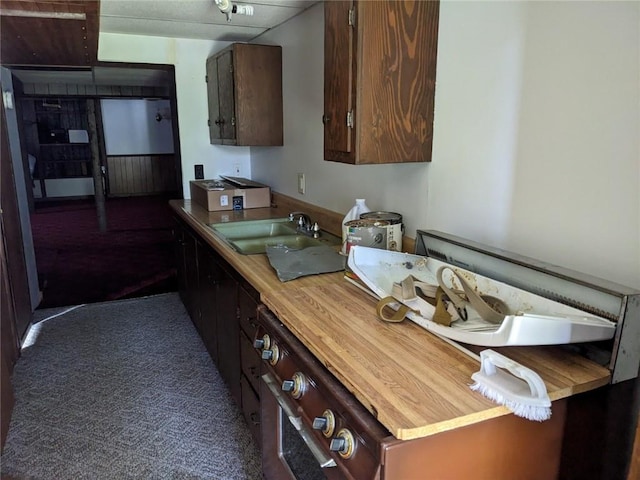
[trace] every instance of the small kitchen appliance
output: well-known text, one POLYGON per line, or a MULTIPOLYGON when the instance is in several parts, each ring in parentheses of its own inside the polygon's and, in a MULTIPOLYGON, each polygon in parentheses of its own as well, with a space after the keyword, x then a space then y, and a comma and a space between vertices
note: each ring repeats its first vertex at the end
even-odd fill
POLYGON ((387 240, 385 249, 393 251, 402 251, 402 246, 404 227, 402 221, 402 215, 394 212, 377 211, 360 214, 360 218, 366 220, 380 220, 389 222, 387 229, 387 234, 386 236, 387 240))

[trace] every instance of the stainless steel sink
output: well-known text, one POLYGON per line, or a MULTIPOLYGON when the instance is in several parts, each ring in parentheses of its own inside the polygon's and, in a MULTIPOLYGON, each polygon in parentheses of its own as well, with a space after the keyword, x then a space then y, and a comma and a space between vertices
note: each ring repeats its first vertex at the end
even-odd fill
POLYGON ((296 225, 287 218, 275 218, 277 219, 254 220, 248 220, 232 222, 208 224, 216 233, 228 240, 245 239, 291 235, 296 235, 296 225))
POLYGON ((341 239, 327 232, 321 231, 319 239, 299 233, 296 229, 295 223, 286 218, 275 218, 277 219, 253 220, 208 224, 209 228, 237 252, 245 255, 265 253, 267 245, 275 246, 279 245, 298 250, 309 247, 326 245, 331 246, 341 245, 341 239))

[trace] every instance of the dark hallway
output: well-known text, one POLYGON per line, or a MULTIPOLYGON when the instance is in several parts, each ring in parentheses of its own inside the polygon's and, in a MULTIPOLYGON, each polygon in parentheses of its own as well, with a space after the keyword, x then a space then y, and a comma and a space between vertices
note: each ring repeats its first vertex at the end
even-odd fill
POLYGON ((35 211, 31 216, 31 221, 42 300, 37 308, 45 308, 97 302, 157 294, 176 290, 176 270, 174 260, 171 213, 166 196, 145 196, 141 197, 109 198, 106 203, 108 229, 105 233, 99 233, 96 210, 93 199, 57 201, 37 204, 35 211))

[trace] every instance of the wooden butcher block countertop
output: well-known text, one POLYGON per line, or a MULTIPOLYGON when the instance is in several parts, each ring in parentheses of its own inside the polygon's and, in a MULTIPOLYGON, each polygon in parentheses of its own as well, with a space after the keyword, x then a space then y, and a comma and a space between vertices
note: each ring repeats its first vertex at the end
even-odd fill
MULTIPOLYGON (((412 322, 388 323, 380 321, 375 314, 376 300, 344 279, 342 273, 310 276, 284 283, 278 280, 265 255, 239 255, 218 239, 202 224, 215 222, 220 212, 207 212, 186 202, 172 201, 172 207, 211 245, 259 291, 263 302, 358 399, 397 439, 406 440, 427 436, 511 413, 504 407, 498 406, 470 389, 471 374, 480 369, 477 361, 412 322)), ((557 400, 608 384, 610 373, 607 369, 558 347, 510 347, 495 349, 537 372, 544 379, 551 401, 557 400)), ((285 216, 274 209, 257 209, 248 214, 255 218, 285 216)), ((473 347, 477 352, 483 348, 473 347)))
MULTIPOLYGON (((276 315, 322 362, 396 438, 406 440, 430 435, 510 413, 505 407, 498 406, 470 389, 471 374, 479 370, 479 363, 462 352, 412 322, 388 323, 380 321, 375 314, 375 299, 344 280, 339 283, 289 290, 284 295, 274 292, 263 295, 263 301, 276 315)), ((605 385, 609 382, 609 371, 580 356, 569 353, 557 347, 511 347, 495 349, 537 372, 544 380, 551 400, 556 400, 605 385)))

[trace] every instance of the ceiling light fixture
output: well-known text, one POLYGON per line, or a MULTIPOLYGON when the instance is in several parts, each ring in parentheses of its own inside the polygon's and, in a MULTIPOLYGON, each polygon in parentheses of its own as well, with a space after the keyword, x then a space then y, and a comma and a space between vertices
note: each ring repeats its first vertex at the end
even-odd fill
POLYGON ((232 14, 236 14, 243 15, 252 16, 254 11, 253 6, 249 5, 240 4, 234 3, 229 0, 214 0, 220 11, 226 15, 227 22, 231 22, 231 18, 232 14))

